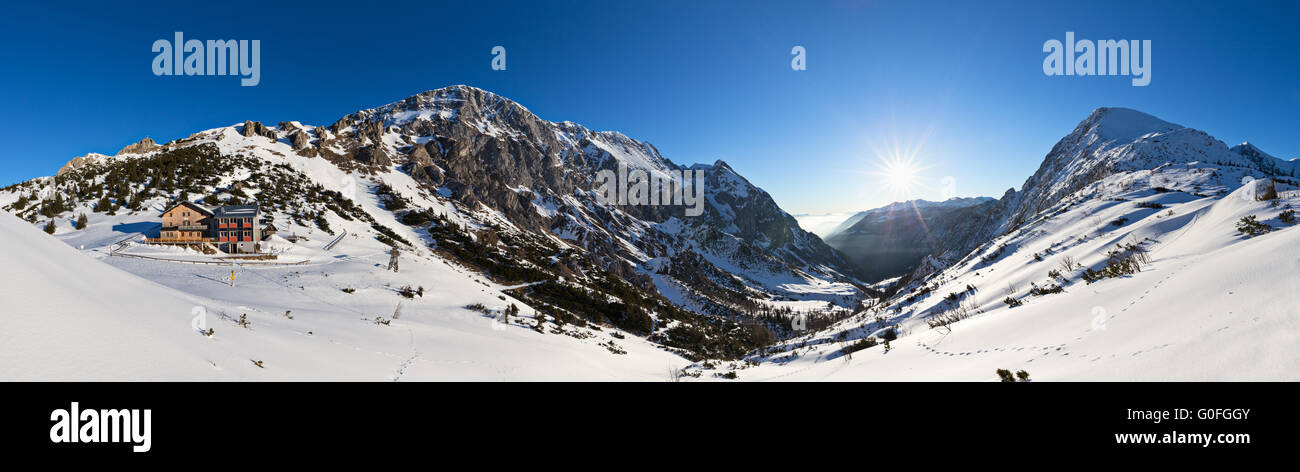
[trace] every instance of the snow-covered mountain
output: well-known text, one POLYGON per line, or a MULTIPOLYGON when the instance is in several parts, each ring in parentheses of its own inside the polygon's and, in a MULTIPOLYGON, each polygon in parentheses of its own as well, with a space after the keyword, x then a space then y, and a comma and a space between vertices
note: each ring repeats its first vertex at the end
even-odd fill
POLYGON ((825 328, 783 341, 750 360, 759 365, 742 375, 752 379, 996 380, 995 369, 1024 370, 1038 380, 1294 380, 1300 377, 1300 276, 1300 235, 1294 210, 1300 203, 1296 161, 1281 161, 1247 144, 1230 148, 1203 132, 1174 125, 1131 109, 1099 108, 1057 144, 1024 186, 955 219, 965 221, 965 228, 940 237, 938 247, 868 307, 825 328))
POLYGON ((933 275, 907 285, 859 314, 840 320, 825 329, 783 341, 751 360, 758 365, 738 375, 751 380, 946 380, 997 381, 997 369, 1024 370, 1035 380, 1168 380, 1199 381, 1300 379, 1300 271, 1300 228, 1283 214, 1300 206, 1300 190, 1281 190, 1277 199, 1259 201, 1249 185, 1225 195, 1200 196, 1180 191, 1161 191, 1150 188, 1144 171, 1114 174, 1089 186, 1037 219, 994 240, 956 265, 930 267, 933 275), (1245 218, 1258 222, 1265 232, 1252 236, 1238 230, 1245 218), (897 336, 886 349, 883 342, 890 330, 897 336), (1126 271, 1124 260, 1138 261, 1136 270, 1126 271))
POLYGON ((742 322, 767 330, 754 317, 771 306, 804 301, 848 307, 864 296, 851 264, 813 234, 807 233, 765 193, 722 162, 684 167, 664 158, 652 145, 615 132, 595 132, 574 123, 544 121, 509 99, 466 85, 424 92, 397 102, 350 114, 325 127, 286 121, 270 127, 254 121, 202 131, 161 145, 148 138, 111 156, 92 153, 72 160, 55 175, 2 189, 0 206, 40 227, 53 220, 55 235, 81 249, 100 250, 147 229, 164 208, 182 199, 207 206, 256 203, 282 234, 295 236, 266 244, 313 261, 330 256, 322 244, 340 235, 382 242, 372 253, 391 245, 415 255, 444 260, 479 273, 493 282, 512 287, 519 301, 561 319, 611 325, 692 358, 736 358, 755 346, 749 337, 736 335, 742 322), (690 216, 685 205, 610 205, 597 198, 599 172, 625 169, 680 182, 683 169, 703 174, 702 215, 690 216), (69 229, 83 213, 92 228, 110 227, 110 232, 69 229))
MULTIPOLYGON (((1123 174, 1142 177, 1151 187, 1209 196, 1222 196, 1236 189, 1248 178, 1275 177, 1292 183, 1300 172, 1300 160, 1284 161, 1267 155, 1247 144, 1230 148, 1203 131, 1174 124, 1135 110, 1123 108, 1100 108, 1095 110, 1070 133, 1061 139, 1045 157, 1038 170, 1025 181, 1019 191, 1010 188, 999 200, 978 212, 963 217, 966 228, 936 237, 934 256, 944 266, 988 243, 992 238, 1018 229, 1036 219, 1044 217, 1049 208, 1058 207, 1067 198, 1112 175, 1123 174)), ((912 274, 911 281, 930 274, 924 272, 912 274)), ((1097 194, 1076 196, 1077 199, 1095 198, 1097 194)))

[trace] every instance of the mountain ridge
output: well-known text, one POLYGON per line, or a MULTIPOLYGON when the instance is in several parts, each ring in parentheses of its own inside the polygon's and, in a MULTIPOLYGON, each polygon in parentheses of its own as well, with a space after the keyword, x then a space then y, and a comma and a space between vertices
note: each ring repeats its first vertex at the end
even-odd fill
MULTIPOLYGON (((66 205, 96 210, 96 198, 131 212, 181 199, 217 204, 273 201, 268 217, 303 230, 337 228, 359 218, 371 226, 348 229, 418 253, 425 244, 436 254, 469 265, 504 284, 527 283, 522 274, 556 278, 556 284, 608 289, 611 276, 689 311, 734 322, 753 321, 787 305, 812 301, 848 308, 867 295, 855 277, 856 267, 816 236, 806 232, 772 198, 722 161, 682 166, 662 156, 652 144, 609 131, 595 132, 573 122, 547 122, 512 100, 471 86, 452 86, 422 92, 390 103, 350 113, 323 127, 289 120, 270 127, 254 121, 196 132, 188 137, 114 156, 85 160, 54 177, 38 179, 7 191, 24 194, 25 206, 9 209, 33 221, 42 216, 59 216, 66 205), (683 169, 704 170, 705 205, 701 216, 687 216, 682 206, 608 205, 595 198, 596 173, 621 166, 667 175, 683 169), (241 182, 230 177, 269 175, 309 186, 309 202, 278 194, 267 181, 241 182), (133 162, 182 162, 176 174, 164 175, 133 162), (361 199, 376 198, 377 210, 347 200, 345 187, 358 189, 361 199), (191 163, 214 159, 232 161, 203 170, 191 163), (108 176, 127 172, 127 186, 104 181, 108 176), (55 190, 55 200, 38 195, 37 186, 55 190), (502 259, 516 250, 519 261, 502 259)), ((597 319, 608 319, 671 346, 699 336, 653 329, 655 317, 683 319, 659 302, 651 302, 648 309, 628 307, 617 313, 587 312, 577 304, 564 309, 545 286, 529 286, 536 298, 522 298, 597 319)), ((770 330, 789 330, 788 325, 774 318, 762 323, 770 330)))
MULTIPOLYGON (((1069 133, 1058 141, 1044 158, 1039 167, 1017 190, 1010 189, 985 212, 971 217, 982 221, 966 231, 953 234, 936 245, 943 250, 931 254, 950 264, 999 235, 1005 234, 1039 218, 1050 209, 1062 207, 1064 198, 1112 175, 1145 171, 1155 187, 1199 193, 1227 194, 1239 186, 1242 179, 1272 177, 1295 178, 1300 171, 1300 162, 1279 160, 1250 145, 1229 148, 1221 141, 1200 130, 1171 123, 1140 111, 1119 107, 1102 107, 1094 110, 1069 133), (1159 175, 1162 169, 1169 170, 1180 165, 1186 170, 1203 169, 1195 172, 1178 173, 1166 178, 1159 175)), ((911 282, 927 277, 929 273, 912 273, 905 281, 911 282)))

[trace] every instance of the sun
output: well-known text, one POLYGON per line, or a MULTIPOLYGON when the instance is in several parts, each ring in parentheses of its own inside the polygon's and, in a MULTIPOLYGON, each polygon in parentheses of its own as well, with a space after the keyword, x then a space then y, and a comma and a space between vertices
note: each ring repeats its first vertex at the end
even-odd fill
POLYGON ((897 154, 893 154, 885 156, 880 156, 878 162, 875 163, 875 171, 869 172, 879 180, 880 188, 892 197, 906 199, 912 198, 922 185, 921 180, 921 172, 925 169, 911 156, 904 156, 897 154))
POLYGON ((900 140, 895 132, 889 136, 879 137, 865 140, 864 152, 859 155, 858 165, 849 171, 866 177, 860 181, 860 197, 875 204, 915 200, 935 191, 928 183, 930 178, 927 173, 931 167, 925 163, 927 154, 923 152, 929 133, 923 136, 900 140))
POLYGON ((919 170, 915 164, 909 161, 900 159, 886 162, 883 167, 881 174, 885 185, 891 190, 902 192, 907 192, 911 190, 917 185, 919 170))

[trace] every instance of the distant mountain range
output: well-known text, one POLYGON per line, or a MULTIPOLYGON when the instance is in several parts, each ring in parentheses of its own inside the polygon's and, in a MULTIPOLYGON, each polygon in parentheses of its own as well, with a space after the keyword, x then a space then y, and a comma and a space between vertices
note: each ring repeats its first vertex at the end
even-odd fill
POLYGON ((868 279, 873 281, 903 274, 916 267, 923 257, 941 248, 936 246, 939 237, 950 232, 969 215, 980 211, 981 205, 988 205, 996 200, 988 197, 953 198, 942 202, 915 200, 894 203, 878 208, 856 213, 839 224, 824 237, 828 244, 844 253, 849 260, 859 265, 868 279))

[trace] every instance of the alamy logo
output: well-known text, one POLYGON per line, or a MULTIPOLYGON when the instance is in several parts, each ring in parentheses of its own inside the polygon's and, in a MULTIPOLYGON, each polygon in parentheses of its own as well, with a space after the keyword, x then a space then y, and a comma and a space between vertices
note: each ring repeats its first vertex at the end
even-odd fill
POLYGON ((1043 42, 1043 52, 1048 53, 1043 63, 1043 71, 1047 76, 1064 75, 1088 76, 1093 75, 1132 75, 1131 84, 1135 86, 1147 86, 1151 80, 1151 40, 1100 40, 1095 42, 1085 39, 1075 40, 1074 32, 1067 32, 1065 42, 1053 39, 1043 42))
POLYGON ((605 169, 597 172, 595 195, 597 201, 604 205, 686 205, 685 216, 698 216, 703 213, 704 170, 675 170, 651 172, 640 169, 629 170, 625 164, 620 163, 617 174, 612 170, 605 169))
POLYGON ((172 75, 198 76, 211 75, 241 75, 240 86, 256 86, 260 81, 260 40, 207 40, 205 44, 202 40, 193 39, 186 41, 182 32, 175 32, 174 43, 162 38, 152 44, 152 51, 158 53, 152 63, 152 70, 155 76, 172 75))
POLYGON ((78 402, 72 402, 69 409, 54 409, 49 418, 53 422, 49 437, 53 443, 101 443, 116 442, 133 444, 133 452, 148 452, 151 447, 151 410, 104 409, 100 410, 91 409, 81 410, 78 402))

